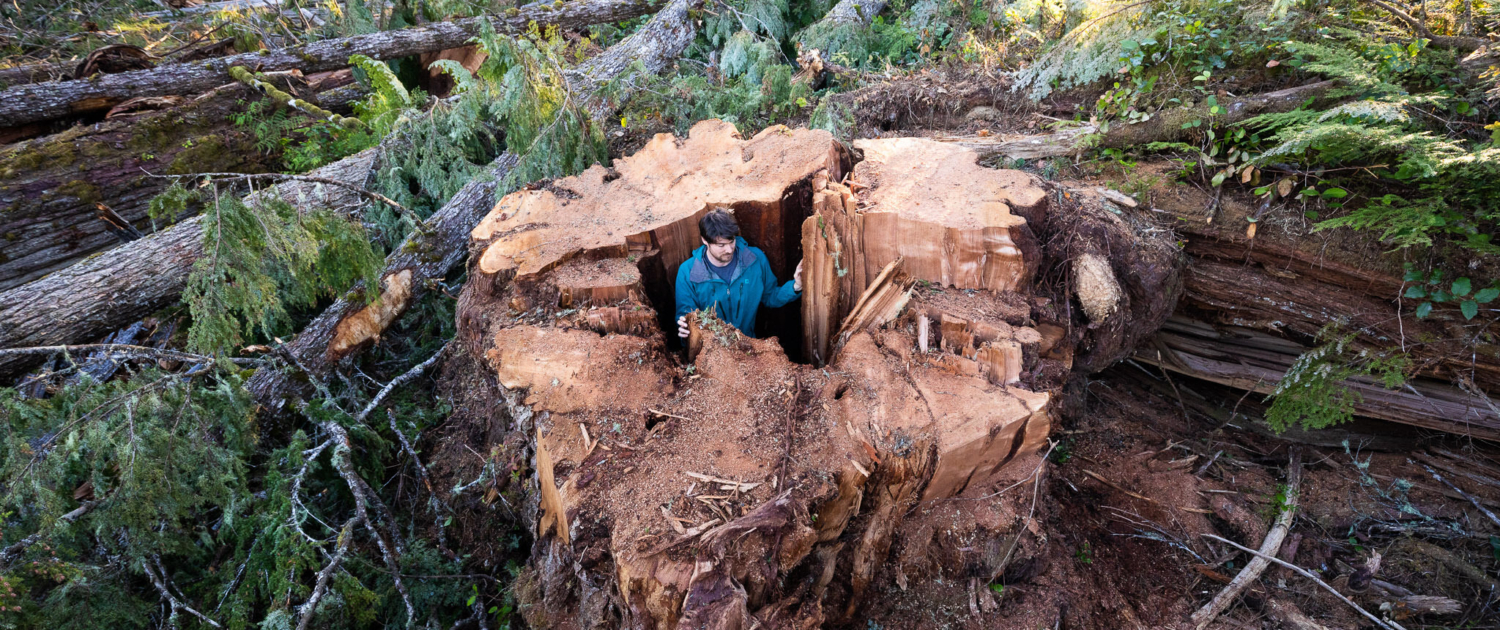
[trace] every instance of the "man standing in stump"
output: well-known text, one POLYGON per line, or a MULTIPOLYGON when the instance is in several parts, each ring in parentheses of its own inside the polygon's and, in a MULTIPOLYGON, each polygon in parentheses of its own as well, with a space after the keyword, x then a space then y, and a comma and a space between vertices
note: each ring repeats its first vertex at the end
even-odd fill
POLYGON ((718 316, 748 336, 755 337, 755 322, 760 305, 772 308, 780 307, 798 298, 802 289, 802 262, 798 264, 792 281, 779 285, 763 251, 750 245, 740 235, 740 229, 734 216, 726 208, 715 208, 699 220, 699 228, 703 244, 679 267, 676 280, 676 310, 679 336, 685 338, 690 334, 686 317, 692 311, 714 309, 718 316))

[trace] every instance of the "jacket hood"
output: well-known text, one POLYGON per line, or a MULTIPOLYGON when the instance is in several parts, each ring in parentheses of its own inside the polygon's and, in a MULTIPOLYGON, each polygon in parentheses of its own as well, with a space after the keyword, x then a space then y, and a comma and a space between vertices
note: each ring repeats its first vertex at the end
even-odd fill
MULTIPOLYGON (((701 245, 693 251, 690 261, 689 281, 699 283, 716 279, 723 280, 706 266, 710 264, 706 259, 706 246, 701 245)), ((736 236, 736 255, 734 261, 736 268, 732 277, 737 278, 747 268, 754 264, 756 258, 747 241, 742 237, 736 236)))

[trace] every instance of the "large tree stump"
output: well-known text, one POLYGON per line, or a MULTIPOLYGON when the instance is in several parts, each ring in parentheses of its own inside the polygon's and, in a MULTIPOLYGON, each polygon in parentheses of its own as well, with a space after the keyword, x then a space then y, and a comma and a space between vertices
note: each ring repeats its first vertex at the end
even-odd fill
MULTIPOLYGON (((539 539, 517 589, 530 625, 553 628, 812 628, 860 620, 860 603, 880 584, 935 577, 991 579, 1042 544, 1025 533, 1026 501, 1020 494, 956 502, 1038 474, 1055 403, 1086 330, 1105 328, 1053 300, 1068 300, 1067 260, 1049 261, 1033 224, 1080 226, 1088 221, 1040 220, 1053 210, 1041 181, 1023 173, 979 168, 973 151, 921 140, 862 141, 859 164, 826 132, 772 127, 745 141, 727 122, 705 121, 685 139, 660 134, 636 155, 502 198, 472 234, 470 278, 459 299, 459 338, 469 356, 481 357, 498 385, 492 404, 506 411, 532 454, 524 519, 539 539), (750 338, 708 313, 691 314, 686 354, 676 344, 670 279, 699 243, 696 219, 717 204, 733 207, 748 240, 765 251, 781 278, 806 256, 805 294, 789 324, 769 324, 763 332, 802 339, 750 338), (1009 554, 985 554, 1002 539, 1020 541, 1009 554), (905 539, 902 558, 891 558, 892 545, 910 532, 925 532, 905 539)), ((1127 321, 1141 311, 1121 303, 1105 317, 1127 321)), ((1107 261, 1102 268, 1116 288, 1130 284, 1107 261)), ((1155 329, 1161 320, 1127 323, 1155 329)))

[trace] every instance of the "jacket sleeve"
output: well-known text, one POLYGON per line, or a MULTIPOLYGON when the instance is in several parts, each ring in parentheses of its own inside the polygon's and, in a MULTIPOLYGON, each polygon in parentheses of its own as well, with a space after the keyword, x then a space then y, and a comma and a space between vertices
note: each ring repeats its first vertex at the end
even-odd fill
POLYGON ((761 301, 762 305, 771 308, 780 307, 800 297, 800 292, 796 291, 794 280, 778 286, 778 281, 771 269, 766 258, 763 254, 758 257, 757 263, 764 281, 764 294, 761 301))
POLYGON ((689 282, 689 271, 694 259, 690 258, 679 266, 677 274, 675 289, 675 313, 674 320, 700 308, 696 303, 692 289, 689 282))

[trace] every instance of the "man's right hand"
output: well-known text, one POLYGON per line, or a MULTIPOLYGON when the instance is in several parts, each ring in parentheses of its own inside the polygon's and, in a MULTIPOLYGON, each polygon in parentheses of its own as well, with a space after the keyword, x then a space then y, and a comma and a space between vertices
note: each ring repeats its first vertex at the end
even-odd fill
POLYGON ((682 338, 687 338, 690 333, 687 321, 687 317, 684 315, 677 320, 679 337, 682 338))

